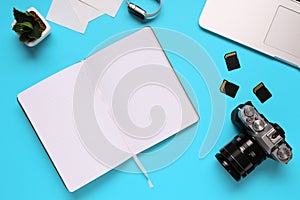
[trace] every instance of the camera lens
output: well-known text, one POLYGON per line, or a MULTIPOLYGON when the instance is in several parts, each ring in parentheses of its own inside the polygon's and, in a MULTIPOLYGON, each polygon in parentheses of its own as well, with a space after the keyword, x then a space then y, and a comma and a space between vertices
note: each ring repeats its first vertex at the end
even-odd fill
POLYGON ((266 159, 266 154, 264 151, 257 143, 252 137, 247 134, 240 134, 233 139, 233 140, 220 150, 220 153, 216 154, 217 159, 228 172, 236 181, 240 181, 241 177, 245 177, 257 166, 264 160, 266 159))

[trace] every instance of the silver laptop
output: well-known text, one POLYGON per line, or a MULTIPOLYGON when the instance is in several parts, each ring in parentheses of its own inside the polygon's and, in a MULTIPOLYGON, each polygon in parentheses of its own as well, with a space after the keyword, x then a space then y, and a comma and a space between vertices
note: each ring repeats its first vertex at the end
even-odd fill
POLYGON ((224 1, 220 0, 207 0, 199 20, 199 24, 203 28, 233 40, 288 63, 297 67, 300 67, 300 0, 253 0, 249 1, 243 0, 228 0, 224 1))

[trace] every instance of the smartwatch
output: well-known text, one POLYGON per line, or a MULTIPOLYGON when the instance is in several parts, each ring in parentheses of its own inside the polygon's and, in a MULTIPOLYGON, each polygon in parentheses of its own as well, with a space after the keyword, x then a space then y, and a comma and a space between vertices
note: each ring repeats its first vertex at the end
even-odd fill
POLYGON ((130 0, 126 0, 127 6, 128 6, 128 10, 129 12, 137 17, 142 20, 152 19, 157 16, 160 11, 162 7, 162 0, 155 0, 158 1, 159 5, 158 9, 155 12, 151 13, 147 13, 147 11, 146 11, 137 5, 136 5, 132 3, 128 1, 130 0))

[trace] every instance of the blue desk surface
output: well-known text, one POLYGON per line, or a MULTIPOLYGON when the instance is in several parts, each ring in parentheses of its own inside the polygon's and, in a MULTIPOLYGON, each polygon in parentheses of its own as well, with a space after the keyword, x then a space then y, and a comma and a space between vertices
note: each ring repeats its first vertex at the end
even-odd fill
MULTIPOLYGON (((74 193, 69 193, 65 188, 38 139, 18 104, 16 98, 18 93, 49 76, 82 59, 88 55, 93 48, 106 39, 121 32, 145 26, 128 15, 124 1, 115 19, 104 15, 90 23, 85 34, 83 35, 50 22, 52 29, 52 35, 36 47, 31 49, 21 44, 11 29, 13 7, 23 10, 34 5, 45 17, 51 4, 51 0, 36 1, 32 0, 3 0, 0 7, 1 31, 1 49, 0 58, 1 62, 0 83, 1 90, 0 107, 1 141, 0 139, 1 157, 0 171, 1 175, 0 190, 1 199, 143 199, 203 199, 207 198, 212 199, 299 199, 300 195, 299 184, 300 177, 299 168, 300 141, 299 126, 300 118, 299 111, 300 71, 247 48, 203 30, 198 25, 198 19, 205 2, 200 0, 172 1, 164 1, 163 9, 157 19, 146 24, 155 27, 167 28, 184 34, 200 44, 208 53, 215 63, 222 77, 236 83, 241 86, 236 98, 227 97, 226 120, 220 137, 212 151, 204 159, 199 159, 198 154, 210 123, 211 109, 209 92, 200 77, 198 77, 200 92, 196 95, 198 99, 201 117, 197 134, 191 145, 183 155, 174 163, 160 170, 150 173, 151 179, 155 185, 155 189, 149 189, 142 175, 113 171, 98 179, 74 193), (233 138, 236 132, 229 118, 232 109, 239 104, 251 100, 266 117, 282 126, 286 132, 287 140, 293 148, 294 158, 288 165, 282 165, 271 160, 267 160, 245 179, 236 183, 219 164, 214 157, 218 150, 233 138), (232 72, 226 70, 223 55, 232 51, 237 51, 243 68, 232 72), (265 83, 274 96, 262 105, 253 94, 252 89, 261 81, 265 83)), ((144 4, 151 8, 151 1, 144 4)), ((172 64, 176 66, 176 59, 172 64)), ((185 71, 178 66, 178 70, 185 71)))

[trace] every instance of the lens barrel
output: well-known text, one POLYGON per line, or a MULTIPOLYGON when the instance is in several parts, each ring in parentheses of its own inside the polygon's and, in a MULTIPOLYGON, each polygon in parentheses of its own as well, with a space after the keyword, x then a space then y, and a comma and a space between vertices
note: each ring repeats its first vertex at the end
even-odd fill
POLYGON ((216 154, 217 159, 233 178, 238 181, 242 178, 240 177, 245 177, 259 165, 263 160, 265 160, 267 155, 264 151, 257 143, 253 138, 247 134, 240 134, 233 139, 233 140, 220 150, 220 153, 216 154))

